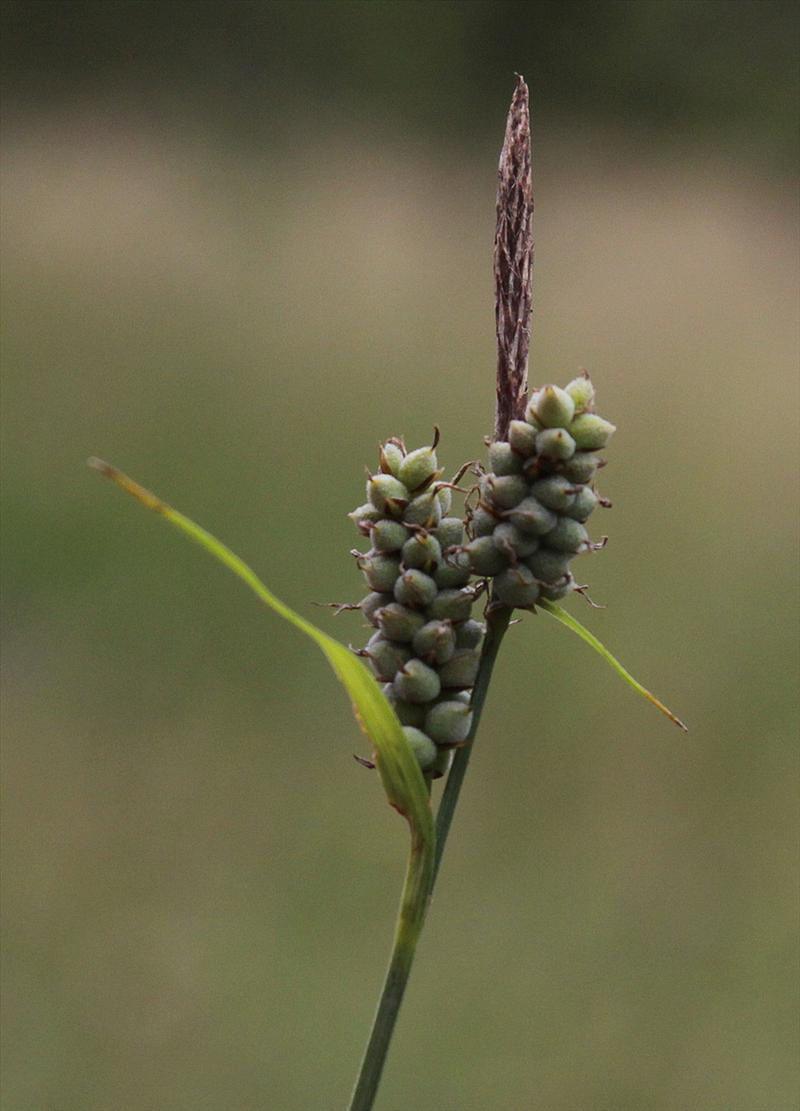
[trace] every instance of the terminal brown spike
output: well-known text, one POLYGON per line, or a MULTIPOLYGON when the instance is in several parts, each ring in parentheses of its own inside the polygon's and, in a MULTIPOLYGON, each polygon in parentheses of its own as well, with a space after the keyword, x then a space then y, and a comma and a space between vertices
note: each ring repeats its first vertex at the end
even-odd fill
POLYGON ((527 375, 532 299, 533 242, 532 236, 533 198, 531 166, 531 146, 528 86, 519 74, 508 114, 505 137, 498 166, 497 219, 494 252, 495 304, 497 347, 497 387, 495 440, 507 440, 509 421, 524 418, 527 395, 527 375))

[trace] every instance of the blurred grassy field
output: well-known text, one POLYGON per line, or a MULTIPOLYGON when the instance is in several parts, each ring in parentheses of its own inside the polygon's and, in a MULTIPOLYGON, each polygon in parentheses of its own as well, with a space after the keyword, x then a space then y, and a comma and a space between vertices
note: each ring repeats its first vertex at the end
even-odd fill
MULTIPOLYGON (((89 103, 81 110, 18 115, 7 126, 4 180, 4 781, 5 1107, 19 1111, 328 1111, 343 1105, 362 1049, 387 953, 405 853, 405 830, 350 753, 365 749, 327 666, 207 558, 84 470, 86 455, 104 455, 230 542, 284 599, 346 640, 360 637, 355 617, 330 618, 311 603, 359 596, 347 511, 361 499, 363 468, 387 434, 425 443, 435 420, 448 467, 475 456, 492 421, 494 352, 490 261, 496 146, 481 149, 339 129, 276 142, 267 152, 208 144, 202 128, 179 136, 132 112, 123 128, 89 103)), ((605 413, 619 425, 602 487, 616 508, 600 522, 611 543, 585 570, 604 612, 570 606, 691 725, 688 740, 636 699, 584 647, 545 617, 526 618, 506 644, 379 1101, 382 1111, 784 1111, 797 1107, 795 988, 797 911, 796 596, 797 219, 785 179, 708 156, 693 143, 633 146, 626 135, 547 115, 536 124, 537 247, 532 380, 568 379, 580 365, 591 368, 605 413)))

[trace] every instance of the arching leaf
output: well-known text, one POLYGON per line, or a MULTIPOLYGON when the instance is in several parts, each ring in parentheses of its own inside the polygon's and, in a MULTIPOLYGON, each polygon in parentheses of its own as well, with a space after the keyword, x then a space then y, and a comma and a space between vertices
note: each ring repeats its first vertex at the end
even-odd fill
POLYGON ((376 763, 389 803, 409 821, 413 849, 419 856, 420 884, 430 883, 434 849, 434 830, 428 792, 418 764, 394 711, 374 678, 361 661, 347 648, 295 612, 272 593, 244 561, 213 535, 111 465, 93 457, 88 464, 146 507, 157 513, 201 546, 236 575, 271 609, 313 640, 322 651, 349 695, 356 718, 374 746, 376 763))

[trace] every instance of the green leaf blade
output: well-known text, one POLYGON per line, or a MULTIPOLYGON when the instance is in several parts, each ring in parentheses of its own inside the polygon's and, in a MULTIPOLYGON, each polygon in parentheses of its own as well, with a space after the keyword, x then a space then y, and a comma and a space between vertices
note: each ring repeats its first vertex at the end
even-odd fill
POLYGON ((206 530, 108 463, 92 458, 89 465, 145 506, 157 513, 201 546, 245 583, 263 603, 313 640, 322 651, 350 697, 355 716, 374 745, 376 763, 389 803, 409 821, 414 847, 422 858, 424 872, 432 872, 435 836, 428 792, 419 765, 403 733, 399 720, 374 678, 364 665, 351 651, 293 610, 269 590, 252 569, 239 556, 206 530))
POLYGON ((638 693, 653 705, 683 731, 688 733, 688 728, 681 720, 647 689, 635 679, 600 641, 570 613, 555 603, 543 599, 537 602, 537 607, 542 609, 575 633, 588 644, 611 666, 614 671, 638 693))

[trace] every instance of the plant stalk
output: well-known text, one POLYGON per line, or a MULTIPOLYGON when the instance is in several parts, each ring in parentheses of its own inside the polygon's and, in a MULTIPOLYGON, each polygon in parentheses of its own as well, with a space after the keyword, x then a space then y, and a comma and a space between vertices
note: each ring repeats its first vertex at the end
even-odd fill
MULTIPOLYGON (((528 87, 519 75, 509 111, 498 169, 497 212, 494 261, 497 354, 495 439, 502 440, 507 436, 509 422, 524 415, 527 393, 527 372, 532 304, 533 243, 532 236, 533 201, 528 87)), ((391 958, 349 1111, 371 1111, 375 1098, 427 908, 474 743, 496 658, 513 612, 508 607, 496 605, 486 612, 487 629, 471 702, 473 718, 468 741, 456 751, 437 812, 434 858, 413 839, 391 958)))
POLYGON ((349 1111, 368 1111, 372 1108, 410 972, 429 901, 433 878, 433 859, 417 836, 413 836, 391 956, 369 1039, 349 1107, 349 1111))
POLYGON ((425 915, 480 720, 498 650, 509 624, 512 610, 500 606, 487 615, 487 632, 473 695, 473 723, 467 743, 456 752, 437 814, 436 860, 432 862, 416 840, 412 842, 392 952, 369 1039, 349 1107, 349 1111, 371 1111, 410 973, 425 915))
POLYGON ((433 879, 435 883, 450 828, 477 734, 495 662, 504 636, 508 628, 512 613, 511 609, 499 606, 487 614, 487 629, 481 656, 480 664, 471 701, 473 716, 469 737, 464 746, 457 748, 436 815, 436 840, 433 879))

